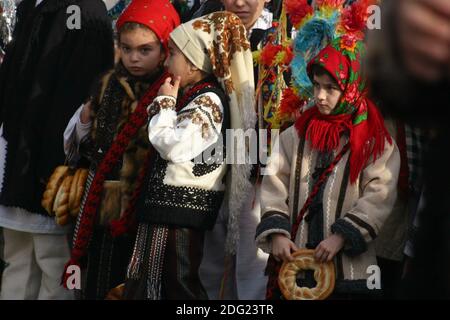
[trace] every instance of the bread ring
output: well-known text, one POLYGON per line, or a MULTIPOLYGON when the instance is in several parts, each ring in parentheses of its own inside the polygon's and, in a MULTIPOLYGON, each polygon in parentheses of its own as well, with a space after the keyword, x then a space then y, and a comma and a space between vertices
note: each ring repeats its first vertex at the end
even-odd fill
POLYGON ((63 215, 61 216, 55 216, 56 223, 59 225, 63 226, 69 223, 70 222, 69 217, 69 215, 63 215))
POLYGON ((278 283, 283 296, 288 300, 322 300, 328 297, 333 292, 335 283, 335 274, 334 265, 332 261, 325 263, 318 263, 314 257, 314 250, 302 249, 293 254, 294 261, 290 262, 284 262, 280 270, 278 278, 278 283), (298 287, 296 280, 298 272, 302 270, 314 270, 314 277, 317 283, 316 287, 312 288, 302 287, 298 287))
POLYGON ((65 178, 56 195, 53 208, 56 217, 56 221, 59 225, 63 225, 69 223, 69 205, 68 207, 69 200, 69 196, 70 188, 73 178, 74 177, 70 175, 65 178))
POLYGON ((54 214, 53 208, 56 195, 63 181, 70 172, 69 167, 65 166, 58 166, 50 177, 48 182, 42 199, 41 204, 50 216, 54 214))

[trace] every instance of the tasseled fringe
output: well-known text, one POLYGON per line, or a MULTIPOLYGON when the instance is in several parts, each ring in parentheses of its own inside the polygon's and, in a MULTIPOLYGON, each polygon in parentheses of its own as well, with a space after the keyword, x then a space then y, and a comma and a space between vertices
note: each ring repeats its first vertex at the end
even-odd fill
POLYGON ((153 279, 148 278, 147 281, 147 298, 150 300, 160 300, 162 295, 162 291, 161 282, 154 281, 153 279))
POLYGON ((144 258, 145 249, 147 242, 148 236, 148 232, 146 224, 140 224, 137 233, 134 247, 131 259, 129 264, 127 268, 127 279, 137 280, 142 276, 140 275, 141 265, 144 258))
POLYGON ((139 224, 135 244, 130 262, 127 269, 126 278, 132 280, 139 280, 146 276, 146 298, 150 300, 160 300, 162 296, 162 278, 164 259, 168 236, 169 231, 167 227, 163 226, 150 226, 146 224, 139 224), (143 273, 147 267, 147 274, 143 273), (143 265, 146 261, 147 266, 143 265))
POLYGON ((386 140, 390 144, 392 144, 392 140, 384 125, 383 119, 377 108, 371 101, 366 99, 368 115, 367 120, 355 125, 352 124, 352 114, 336 115, 321 115, 316 106, 307 110, 302 115, 295 123, 295 127, 300 137, 305 137, 311 144, 312 149, 320 151, 329 151, 336 150, 339 146, 341 134, 347 131, 350 135, 350 183, 354 184, 359 178, 360 173, 368 164, 370 160, 375 161, 383 154, 386 140))
POLYGON ((147 298, 150 300, 160 300, 162 295, 162 275, 163 271, 164 259, 167 243, 168 235, 168 227, 164 226, 155 226, 152 231, 152 237, 150 250, 150 254, 148 258, 147 289, 147 298))
POLYGON ((350 182, 355 183, 358 179, 361 172, 370 162, 374 162, 383 154, 386 143, 392 144, 392 139, 384 125, 384 121, 382 116, 375 105, 369 100, 367 100, 368 116, 367 120, 353 127, 350 132, 351 155, 350 158, 350 182))
POLYGON ((325 120, 317 119, 311 119, 310 123, 306 132, 306 138, 310 141, 313 148, 322 152, 336 150, 339 146, 341 134, 346 128, 345 126, 336 125, 334 122, 330 122, 325 120))
MULTIPOLYGON (((252 188, 252 185, 250 181, 253 165, 249 163, 243 164, 232 164, 229 173, 230 179, 227 179, 227 186, 226 205, 224 202, 224 207, 228 212, 228 218, 227 233, 225 241, 225 254, 231 256, 236 253, 237 244, 239 241, 239 215, 242 211, 247 201, 252 188)), ((254 106, 254 95, 253 86, 250 82, 239 85, 243 89, 239 92, 237 91, 229 97, 235 103, 230 103, 230 106, 234 104, 239 108, 230 110, 231 125, 231 129, 237 129, 242 128, 243 130, 254 129, 257 121, 256 110, 247 106, 254 106), (235 121, 240 118, 242 123, 235 121)), ((238 154, 238 150, 235 150, 234 154, 238 154)))

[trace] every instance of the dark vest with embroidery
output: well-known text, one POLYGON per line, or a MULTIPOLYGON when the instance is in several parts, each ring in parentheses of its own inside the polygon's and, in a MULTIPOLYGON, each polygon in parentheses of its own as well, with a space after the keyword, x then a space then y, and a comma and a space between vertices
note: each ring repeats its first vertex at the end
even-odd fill
MULTIPOLYGON (((215 223, 218 213, 223 201, 225 191, 208 190, 199 188, 191 187, 175 186, 164 184, 165 173, 169 162, 157 154, 152 168, 149 173, 137 207, 137 218, 140 223, 160 224, 179 227, 184 227, 205 230, 212 229, 215 223)), ((217 152, 223 152, 222 159, 225 159, 225 133, 227 128, 229 128, 229 109, 227 97, 223 91, 216 82, 209 82, 207 86, 202 88, 190 97, 181 108, 183 108, 200 95, 207 92, 212 92, 218 95, 223 106, 224 114, 221 133, 223 138, 218 140, 214 149, 217 152)), ((193 175, 199 178, 218 169, 222 164, 211 163, 203 156, 203 162, 199 163, 191 160, 194 164, 192 171, 193 175)), ((183 110, 177 113, 182 114, 183 110)))

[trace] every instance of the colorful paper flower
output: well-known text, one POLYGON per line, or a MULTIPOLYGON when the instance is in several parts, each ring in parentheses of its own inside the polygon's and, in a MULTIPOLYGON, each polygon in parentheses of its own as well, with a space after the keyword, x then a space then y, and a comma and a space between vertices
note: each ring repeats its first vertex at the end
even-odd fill
POLYGON ((299 98, 297 94, 290 88, 289 87, 285 89, 284 89, 278 112, 278 115, 280 119, 282 119, 286 117, 290 117, 294 114, 299 113, 306 103, 306 101, 299 98))
POLYGON ((340 48, 345 51, 348 51, 354 53, 356 48, 357 42, 359 40, 358 37, 353 34, 346 34, 340 38, 340 48))
POLYGON ((373 0, 359 0, 346 7, 343 11, 341 17, 341 24, 347 32, 360 32, 365 30, 368 17, 367 9, 371 5, 376 2, 373 0))
POLYGON ((297 28, 300 26, 305 17, 310 16, 312 15, 314 11, 312 7, 308 4, 307 0, 286 0, 284 3, 286 11, 292 24, 297 28))
POLYGON ((275 44, 268 43, 263 49, 260 56, 260 62, 265 66, 272 66, 275 60, 277 54, 282 50, 282 46, 280 45, 273 45, 275 44))

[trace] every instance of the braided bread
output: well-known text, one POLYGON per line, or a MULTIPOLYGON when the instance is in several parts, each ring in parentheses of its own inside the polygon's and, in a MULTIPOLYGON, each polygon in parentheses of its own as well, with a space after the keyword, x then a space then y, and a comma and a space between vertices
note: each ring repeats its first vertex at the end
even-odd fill
POLYGON ((302 249, 293 254, 294 261, 290 262, 284 262, 279 272, 278 283, 284 297, 288 300, 322 300, 328 297, 334 290, 335 278, 334 262, 320 263, 316 262, 314 256, 314 250, 302 249), (302 287, 298 286, 296 281, 297 273, 303 270, 314 270, 314 277, 317 283, 316 287, 312 288, 302 287))
POLYGON ((53 209, 55 216, 57 224, 62 225, 66 225, 69 221, 69 198, 71 183, 72 185, 73 175, 68 175, 64 180, 59 189, 55 198, 53 209))
POLYGON ((60 187, 64 180, 70 173, 69 167, 65 166, 58 166, 50 177, 45 191, 42 199, 41 204, 46 211, 50 215, 54 215, 54 211, 53 209, 56 196, 60 187))

